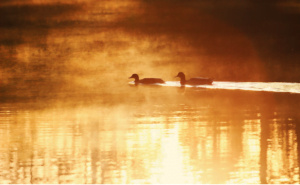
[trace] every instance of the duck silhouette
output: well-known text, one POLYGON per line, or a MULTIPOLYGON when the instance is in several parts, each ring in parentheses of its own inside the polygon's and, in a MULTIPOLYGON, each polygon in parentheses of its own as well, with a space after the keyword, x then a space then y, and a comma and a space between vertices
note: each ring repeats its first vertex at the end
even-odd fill
POLYGON ((213 80, 209 78, 205 78, 199 77, 191 78, 190 80, 186 80, 185 78, 185 74, 183 72, 179 72, 175 77, 179 77, 181 79, 180 81, 181 85, 186 85, 184 84, 191 85, 211 85, 213 82, 213 80))
POLYGON ((139 80, 139 76, 136 74, 132 74, 132 76, 128 78, 131 79, 129 78, 133 78, 135 79, 134 83, 135 81, 135 84, 140 84, 138 83, 147 84, 153 84, 160 83, 164 83, 166 82, 159 78, 146 78, 139 80))

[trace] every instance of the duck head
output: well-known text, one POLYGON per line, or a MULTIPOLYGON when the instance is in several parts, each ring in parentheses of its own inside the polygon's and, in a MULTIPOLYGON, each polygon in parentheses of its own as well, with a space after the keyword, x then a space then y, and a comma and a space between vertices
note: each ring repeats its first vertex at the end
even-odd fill
POLYGON ((178 77, 182 79, 185 79, 185 76, 183 72, 180 72, 177 74, 178 75, 173 78, 178 77))
POLYGON ((180 72, 177 74, 178 75, 173 78, 178 77, 180 78, 180 83, 181 85, 185 85, 186 83, 186 81, 185 76, 183 72, 180 72))
POLYGON ((132 76, 128 78, 131 79, 129 78, 134 78, 136 83, 137 82, 139 81, 139 76, 136 74, 132 74, 132 76))

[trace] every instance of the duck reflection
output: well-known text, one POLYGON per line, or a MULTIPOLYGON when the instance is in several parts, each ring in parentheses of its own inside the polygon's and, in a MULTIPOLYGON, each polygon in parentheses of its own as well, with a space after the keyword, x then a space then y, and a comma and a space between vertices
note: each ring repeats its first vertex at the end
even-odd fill
POLYGON ((185 85, 181 85, 180 87, 176 88, 178 93, 180 94, 184 94, 185 92, 185 87, 186 89, 185 85))

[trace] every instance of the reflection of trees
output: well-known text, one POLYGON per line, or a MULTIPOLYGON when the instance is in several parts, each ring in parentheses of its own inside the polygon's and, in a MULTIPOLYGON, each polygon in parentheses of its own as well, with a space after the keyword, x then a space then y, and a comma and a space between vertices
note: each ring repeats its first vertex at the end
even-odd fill
MULTIPOLYGON (((300 143, 299 145, 300 141, 300 123, 299 114, 295 120, 295 128, 297 139, 295 142, 297 143, 297 162, 299 168, 300 166, 300 143)), ((297 176, 298 174, 298 182, 300 182, 300 171, 299 169, 297 176)))
POLYGON ((299 164, 295 161, 298 157, 294 154, 298 153, 295 147, 297 143, 295 132, 295 123, 291 120, 295 118, 293 109, 297 109, 297 106, 290 106, 290 101, 294 101, 288 94, 287 96, 268 93, 245 93, 244 97, 226 94, 222 96, 217 96, 219 93, 211 94, 203 92, 202 94, 198 92, 198 102, 188 105, 192 108, 199 107, 192 111, 186 111, 186 115, 182 114, 183 117, 189 117, 182 122, 188 125, 186 129, 185 126, 182 131, 183 144, 189 149, 189 154, 191 163, 197 171, 202 173, 198 180, 207 183, 224 183, 228 181, 247 182, 244 178, 249 178, 257 176, 252 171, 259 171, 260 177, 257 182, 262 183, 274 182, 277 183, 283 182, 290 183, 295 183, 295 175, 296 169, 299 164), (255 143, 259 143, 255 148, 260 148, 255 155, 251 151, 249 156, 246 147, 254 147, 255 143), (236 172, 248 170, 253 175, 242 174, 235 176, 236 172), (245 138, 253 140, 253 141, 247 141, 242 139, 245 134, 249 136, 245 138), (206 123, 201 127, 199 123, 206 123), (254 163, 248 160, 257 160, 254 163), (202 132, 204 126, 206 133, 202 132), (257 123, 261 126, 256 127, 257 123), (246 146, 245 142, 249 142, 246 146))
POLYGON ((261 169, 260 173, 261 177, 261 183, 288 183, 290 184, 299 182, 298 174, 297 169, 300 166, 297 162, 299 151, 296 146, 298 146, 297 120, 298 116, 299 105, 294 103, 300 100, 298 95, 282 94, 273 94, 274 103, 273 106, 262 106, 261 127, 261 157, 260 161, 261 169))
POLYGON ((269 137, 269 124, 267 120, 266 116, 263 112, 262 114, 261 123, 261 133, 260 138, 261 136, 260 147, 260 180, 261 184, 267 184, 267 153, 268 145, 267 140, 269 137))
MULTIPOLYGON (((71 114, 66 111, 58 111, 50 109, 45 112, 32 110, 28 111, 12 111, 8 109, 9 113, 4 117, 7 121, 0 125, 0 130, 7 130, 7 134, 2 134, 2 139, 0 143, 1 156, 0 157, 0 181, 10 183, 96 183, 101 183, 101 162, 107 160, 110 168, 116 159, 120 160, 120 156, 115 154, 117 149, 106 151, 106 148, 102 151, 99 147, 101 142, 101 133, 105 132, 103 128, 103 122, 96 122, 92 119, 88 119, 84 113, 82 118, 77 116, 77 110, 71 111, 71 114)), ((116 164, 117 168, 118 169, 120 165, 116 164)))
POLYGON ((123 109, 112 108, 107 110, 96 107, 57 109, 48 109, 44 111, 11 109, 7 106, 0 114, 0 131, 2 138, 0 142, 0 181, 7 183, 138 183, 166 182, 173 174, 172 170, 176 170, 178 176, 186 176, 191 175, 192 180, 186 177, 181 177, 192 183, 245 183, 249 182, 266 183, 299 183, 299 177, 299 114, 298 95, 233 91, 229 93, 225 91, 195 91, 186 89, 186 93, 175 101, 165 101, 165 104, 158 104, 163 98, 156 102, 155 106, 149 103, 145 109, 136 108, 133 117, 128 117, 127 107, 123 109))
POLYGON ((208 93, 204 91, 203 93, 198 93, 197 97, 191 97, 191 99, 199 99, 193 104, 189 104, 185 110, 183 109, 182 117, 187 118, 182 122, 188 125, 187 128, 182 129, 182 137, 184 140, 184 144, 188 149, 191 160, 191 164, 197 172, 197 182, 208 183, 224 183, 230 179, 230 172, 235 170, 233 166, 237 163, 242 151, 242 128, 243 118, 242 109, 229 102, 220 95, 220 99, 214 94, 208 93), (189 111, 186 109, 192 109, 189 111))

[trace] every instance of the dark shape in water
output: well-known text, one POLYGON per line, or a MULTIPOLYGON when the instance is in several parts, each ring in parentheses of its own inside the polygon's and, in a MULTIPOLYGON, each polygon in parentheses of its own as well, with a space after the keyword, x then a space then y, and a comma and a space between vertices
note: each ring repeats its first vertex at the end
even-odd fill
POLYGON ((151 84, 160 83, 164 83, 166 82, 159 78, 146 78, 139 80, 139 76, 136 74, 134 74, 130 77, 128 78, 133 78, 136 80, 134 81, 135 83, 136 84, 140 83, 145 84, 151 84))
POLYGON ((213 82, 213 80, 209 78, 205 78, 199 77, 191 78, 190 80, 186 80, 185 78, 185 74, 183 72, 179 72, 175 77, 179 77, 181 79, 180 81, 181 85, 186 85, 184 84, 193 85, 211 85, 213 82))

